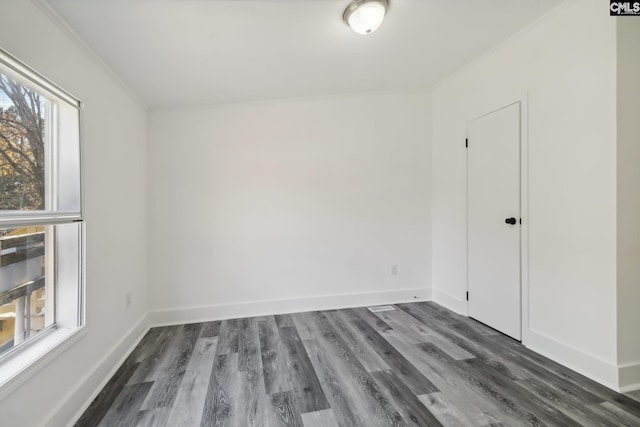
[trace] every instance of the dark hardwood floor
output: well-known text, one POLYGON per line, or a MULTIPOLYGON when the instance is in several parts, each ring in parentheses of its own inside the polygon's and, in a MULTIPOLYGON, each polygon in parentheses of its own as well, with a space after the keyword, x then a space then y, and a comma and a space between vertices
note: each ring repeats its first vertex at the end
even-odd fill
POLYGON ((303 426, 307 427, 356 426, 640 426, 640 402, 610 390, 548 359, 528 350, 518 343, 473 320, 455 314, 433 303, 395 304, 395 310, 373 313, 364 308, 239 319, 151 329, 75 426, 303 426))

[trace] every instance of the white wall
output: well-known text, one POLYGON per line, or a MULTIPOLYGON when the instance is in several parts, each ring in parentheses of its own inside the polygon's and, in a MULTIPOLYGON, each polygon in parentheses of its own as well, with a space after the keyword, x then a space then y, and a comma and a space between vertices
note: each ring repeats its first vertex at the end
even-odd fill
POLYGON ((618 157, 617 186, 618 208, 617 227, 618 247, 618 292, 617 296, 618 310, 618 362, 620 366, 620 387, 640 389, 640 335, 638 328, 640 321, 640 169, 640 58, 638 47, 640 41, 640 22, 636 19, 618 18, 617 27, 618 44, 617 53, 618 72, 617 76, 618 94, 618 157))
POLYGON ((433 284, 435 300, 462 313, 466 313, 466 244, 465 129, 468 120, 518 100, 528 100, 528 116, 524 119, 528 127, 528 211, 522 214, 528 234, 528 311, 523 334, 527 345, 612 387, 617 386, 616 347, 616 27, 601 0, 574 0, 566 3, 518 35, 436 86, 433 93, 433 284))
POLYGON ((162 322, 321 308, 428 296, 430 281, 430 117, 428 94, 397 93, 336 97, 229 106, 189 111, 158 111, 150 114, 151 231, 150 236, 152 307, 156 310, 169 310, 153 319, 162 322), (398 265, 398 276, 391 277, 391 265, 398 265))
MULTIPOLYGON (((438 85, 433 96, 433 134, 429 94, 375 94, 228 106, 200 110, 152 112, 148 124, 150 147, 146 147, 147 115, 31 2, 0 0, 0 45, 84 100, 84 154, 87 239, 87 321, 89 333, 0 403, 1 422, 16 426, 63 425, 70 420, 145 326, 144 317, 150 305, 159 321, 311 308, 428 297, 432 278, 438 303, 465 312, 465 153, 462 147, 467 119, 528 95, 529 159, 529 212, 525 216, 529 230, 529 346, 611 385, 616 363, 638 362, 640 353, 634 333, 638 320, 630 298, 637 298, 637 269, 632 268, 638 256, 637 238, 620 239, 626 229, 618 228, 618 250, 629 256, 616 265, 616 202, 619 222, 637 227, 638 205, 625 183, 637 180, 631 160, 618 170, 617 191, 630 197, 616 199, 616 96, 615 23, 596 0, 572 1, 514 39, 438 85), (147 155, 150 162, 149 216, 147 212, 147 155), (123 300, 130 291, 134 304, 127 312, 123 300), (621 275, 616 318, 616 271, 621 275), (391 264, 399 265, 399 276, 390 276, 391 264), (151 278, 147 304, 147 270, 151 278), (621 326, 616 349, 616 322, 621 326), (147 266, 147 249, 153 262, 147 266)), ((619 162, 637 153, 637 130, 626 121, 617 124, 626 134, 617 141, 619 162)), ((637 97, 617 100, 636 109, 637 97)))
POLYGON ((85 209, 87 232, 87 286, 86 305, 88 333, 11 394, 0 402, 1 424, 6 426, 29 427, 44 425, 56 427, 66 424, 97 388, 144 327, 138 323, 147 313, 146 240, 146 112, 101 71, 82 51, 30 1, 2 0, 0 4, 0 46, 80 98, 85 104, 83 126, 85 209), (132 308, 125 310, 125 295, 129 291, 132 295, 132 308), (127 334, 133 326, 133 334, 127 334))

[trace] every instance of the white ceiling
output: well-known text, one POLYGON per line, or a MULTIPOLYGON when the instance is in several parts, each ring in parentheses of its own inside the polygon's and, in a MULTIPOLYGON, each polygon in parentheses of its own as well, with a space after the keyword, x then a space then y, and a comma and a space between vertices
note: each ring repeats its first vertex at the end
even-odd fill
POLYGON ((425 88, 499 43, 559 4, 563 0, 390 0, 391 6, 382 28, 368 36, 357 35, 342 22, 342 13, 351 0, 47 0, 49 4, 66 22, 115 72, 151 108, 202 105, 411 88, 425 88))

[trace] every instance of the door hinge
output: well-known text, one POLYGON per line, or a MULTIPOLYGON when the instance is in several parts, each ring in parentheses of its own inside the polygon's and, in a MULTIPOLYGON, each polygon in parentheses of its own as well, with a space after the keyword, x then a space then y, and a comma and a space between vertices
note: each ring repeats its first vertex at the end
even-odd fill
POLYGON ((469 141, 467 137, 465 140, 465 148, 468 148, 468 145, 469 141))
POLYGON ((466 292, 466 300, 469 301, 469 292, 466 292))

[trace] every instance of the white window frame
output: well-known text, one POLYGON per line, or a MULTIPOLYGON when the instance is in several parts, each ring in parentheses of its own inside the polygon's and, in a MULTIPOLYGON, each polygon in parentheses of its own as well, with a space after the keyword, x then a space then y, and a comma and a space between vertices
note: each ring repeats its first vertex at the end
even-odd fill
POLYGON ((45 211, 0 211, 0 228, 11 228, 23 226, 45 226, 46 232, 50 237, 45 239, 45 252, 54 256, 46 256, 47 272, 46 278, 55 288, 52 310, 59 311, 61 306, 68 309, 62 314, 63 321, 59 323, 58 313, 53 314, 53 324, 32 337, 0 355, 0 401, 76 341, 86 334, 85 301, 85 226, 83 214, 82 139, 82 105, 81 101, 0 47, 0 72, 56 100, 59 105, 64 105, 65 116, 64 129, 60 130, 62 120, 57 108, 46 108, 45 115, 49 119, 46 124, 46 139, 53 138, 61 139, 72 134, 61 156, 78 154, 71 169, 71 178, 65 176, 62 189, 77 197, 71 209, 65 200, 63 208, 58 205, 62 193, 58 182, 64 162, 58 158, 61 141, 45 146, 45 211), (51 238, 61 226, 72 232, 57 233, 64 236, 65 243, 76 250, 70 252, 73 256, 66 255, 62 263, 58 257, 57 245, 61 243, 51 238))

